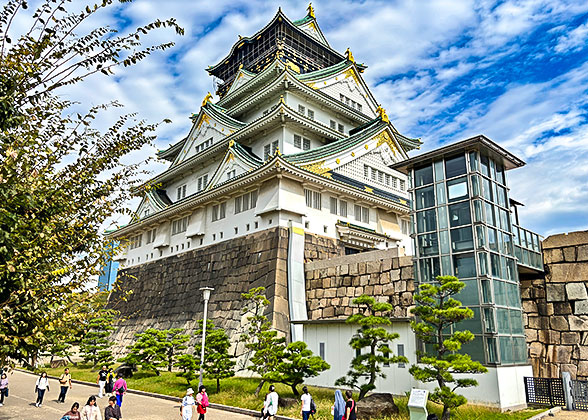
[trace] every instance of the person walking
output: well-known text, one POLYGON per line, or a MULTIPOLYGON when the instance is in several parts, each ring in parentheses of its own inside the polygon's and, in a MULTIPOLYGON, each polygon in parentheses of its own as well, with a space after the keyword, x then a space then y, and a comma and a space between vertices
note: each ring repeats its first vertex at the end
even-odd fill
POLYGON ((116 397, 112 396, 110 396, 108 401, 108 405, 105 409, 105 411, 104 420, 118 420, 122 419, 122 416, 120 407, 116 405, 116 397))
POLYGON ((0 379, 0 406, 4 406, 4 400, 8 395, 8 381, 6 373, 2 373, 0 379))
POLYGON ((121 407, 122 405, 123 397, 124 393, 128 390, 128 387, 126 382, 122 375, 123 374, 119 372, 117 375, 117 379, 115 383, 114 384, 114 391, 116 396, 117 406, 121 407))
POLYGON ((101 415, 100 410, 96 403, 96 396, 90 396, 86 404, 81 411, 81 420, 103 420, 101 415))
POLYGON ((107 396, 115 396, 113 395, 114 381, 114 375, 113 370, 111 367, 108 371, 107 381, 105 387, 105 391, 107 396))
POLYGON ((188 388, 186 392, 186 396, 183 398, 181 407, 180 412, 182 420, 191 420, 193 413, 193 408, 196 404, 193 396, 194 392, 192 388, 188 388))
POLYGON ((105 390, 106 382, 107 384, 108 371, 106 366, 102 366, 101 370, 98 372, 97 381, 99 388, 98 398, 102 398, 103 395, 105 390))
POLYGON ((69 368, 65 368, 64 372, 59 378, 60 388, 60 393, 57 402, 65 403, 65 399, 67 391, 72 388, 71 376, 70 373, 69 368))
POLYGON ((311 412, 311 404, 312 398, 308 391, 308 389, 305 385, 302 390, 303 392, 301 396, 301 415, 303 420, 309 420, 309 419, 311 412))
POLYGON ((205 386, 201 385, 199 389, 198 395, 196 397, 197 411, 199 414, 198 420, 204 420, 206 411, 209 404, 208 395, 207 397, 205 386))
POLYGON ((352 397, 353 397, 352 391, 348 390, 345 393, 347 400, 345 410, 345 414, 343 418, 343 420, 356 420, 356 407, 355 402, 352 397))
POLYGON ((71 411, 66 412, 62 418, 61 420, 65 419, 70 420, 81 420, 81 414, 79 410, 79 404, 78 402, 74 402, 70 410, 71 411))
POLYGON ((42 372, 39 378, 37 379, 36 384, 35 390, 37 394, 37 397, 35 405, 36 407, 40 407, 42 404, 44 396, 46 391, 49 391, 49 381, 46 372, 42 372))
POLYGON ((335 393, 335 400, 332 411, 333 416, 333 420, 342 420, 342 419, 345 414, 346 403, 340 390, 336 390, 335 393))
POLYGON ((275 386, 270 384, 269 388, 269 392, 266 397, 264 404, 264 418, 268 417, 272 420, 277 413, 279 397, 278 393, 275 390, 275 386))

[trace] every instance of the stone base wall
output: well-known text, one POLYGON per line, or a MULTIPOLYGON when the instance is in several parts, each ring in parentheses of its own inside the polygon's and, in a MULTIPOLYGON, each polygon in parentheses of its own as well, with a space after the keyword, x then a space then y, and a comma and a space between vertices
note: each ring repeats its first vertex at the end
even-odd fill
POLYGON ((305 264, 305 270, 308 316, 310 320, 345 318, 353 313, 354 308, 352 304, 353 298, 366 294, 373 296, 379 301, 388 302, 394 305, 394 315, 397 319, 411 316, 409 310, 413 303, 414 281, 412 258, 400 255, 398 249, 373 251, 333 258, 326 260, 309 262, 305 264))
POLYGON ((529 353, 535 376, 546 377, 559 377, 562 371, 570 372, 572 378, 588 379, 588 231, 549 236, 543 242, 545 277, 530 279, 521 278, 521 294, 529 353))
POLYGON ((336 239, 331 238, 309 233, 305 233, 305 250, 304 254, 305 262, 308 262, 320 260, 326 260, 335 257, 344 255, 344 246, 338 244, 336 239))
MULTIPOLYGON (((254 287, 266 287, 266 295, 271 303, 267 313, 275 328, 287 336, 289 332, 287 274, 288 229, 274 228, 231 240, 122 270, 109 302, 111 306, 121 311, 121 320, 113 336, 116 356, 123 354, 126 346, 134 342, 134 334, 151 327, 161 329, 182 328, 192 336, 198 328, 198 320, 202 319, 203 311, 202 292, 198 289, 205 286, 214 288, 209 302, 208 315, 215 325, 224 328, 235 344, 247 321, 241 312, 243 305, 241 294, 254 287), (120 298, 126 291, 133 291, 124 302, 120 298)), ((190 346, 197 341, 199 337, 192 337, 190 346)), ((237 349, 238 355, 243 349, 237 349)))

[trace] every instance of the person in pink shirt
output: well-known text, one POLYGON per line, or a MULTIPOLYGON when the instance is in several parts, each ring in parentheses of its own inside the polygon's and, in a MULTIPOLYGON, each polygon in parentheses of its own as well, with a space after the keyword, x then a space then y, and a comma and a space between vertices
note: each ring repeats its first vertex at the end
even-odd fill
POLYGON ((205 387, 206 386, 202 385, 199 387, 199 391, 197 395, 196 394, 196 399, 197 411, 199 414, 198 420, 204 420, 204 415, 206 412, 207 407, 209 406, 209 402, 208 397, 206 393, 205 387))
POLYGON ((117 379, 114 385, 113 391, 115 392, 117 403, 118 406, 121 407, 124 393, 128 390, 127 384, 121 373, 117 373, 117 379))

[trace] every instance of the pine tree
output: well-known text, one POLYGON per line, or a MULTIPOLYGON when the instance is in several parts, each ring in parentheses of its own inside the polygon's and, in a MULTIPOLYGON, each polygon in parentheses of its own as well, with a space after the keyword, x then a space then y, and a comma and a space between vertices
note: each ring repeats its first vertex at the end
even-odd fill
POLYGON ((399 337, 398 333, 390 333, 384 327, 392 324, 391 317, 393 306, 388 303, 376 302, 374 297, 363 295, 354 299, 353 303, 360 306, 362 312, 349 316, 346 322, 350 324, 359 324, 360 327, 350 341, 351 348, 360 353, 351 360, 351 368, 345 377, 339 378, 334 384, 338 386, 343 385, 358 389, 359 393, 358 401, 364 398, 366 394, 376 388, 375 384, 377 377, 386 378, 381 368, 383 364, 390 363, 409 362, 406 357, 393 355, 387 343, 399 337), (367 352, 361 351, 367 347, 367 352))
POLYGON ((112 330, 114 330, 114 325, 115 316, 113 311, 109 310, 101 310, 98 314, 89 320, 86 331, 80 343, 80 352, 85 362, 92 361, 94 368, 99 364, 109 365, 111 363, 112 353, 110 349, 112 344, 109 338, 112 330))
POLYGON ((465 284, 453 276, 437 276, 435 284, 424 283, 419 286, 419 293, 415 294, 414 299, 418 305, 410 311, 417 316, 417 320, 411 321, 411 327, 417 336, 425 345, 425 351, 416 352, 420 358, 419 365, 414 365, 410 367, 409 371, 416 380, 423 382, 437 382, 438 386, 429 397, 432 401, 443 404, 442 420, 449 420, 451 410, 466 403, 467 399, 454 391, 459 388, 478 386, 477 380, 470 378, 455 379, 453 374, 474 374, 487 372, 486 368, 479 362, 472 361, 470 355, 458 353, 462 345, 473 340, 475 336, 469 331, 465 330, 457 331, 454 327, 461 321, 472 318, 474 314, 472 310, 462 307, 462 303, 452 297, 457 294, 464 288, 465 284), (448 332, 453 327, 453 333, 448 332))
POLYGON ((199 363, 197 359, 191 354, 183 354, 178 356, 176 361, 175 366, 182 371, 176 374, 179 376, 184 377, 187 381, 189 387, 192 380, 193 381, 197 376, 195 372, 199 369, 199 363))
POLYGON ((184 344, 189 340, 190 335, 186 334, 180 334, 184 331, 180 328, 171 329, 165 330, 166 334, 166 338, 165 343, 167 359, 167 370, 171 372, 173 366, 178 358, 177 354, 180 350, 184 350, 188 347, 184 344))
MULTIPOLYGON (((224 329, 220 328, 216 328, 212 322, 208 320, 206 325, 204 363, 204 371, 207 377, 216 380, 217 387, 216 391, 220 393, 220 380, 234 376, 234 371, 235 363, 231 358, 229 354, 230 340, 224 329)), ((195 334, 202 336, 202 331, 203 321, 200 319, 200 328, 195 334)), ((200 368, 200 354, 199 353, 195 360, 200 368)), ((201 342, 196 345, 197 349, 201 348, 201 342)))
POLYGON ((252 288, 248 293, 243 293, 242 296, 246 301, 244 306, 243 313, 247 315, 248 327, 247 332, 241 335, 240 340, 245 342, 245 348, 249 350, 249 355, 243 367, 259 375, 261 379, 255 392, 257 397, 265 382, 264 376, 276 370, 282 353, 285 348, 285 338, 278 336, 278 332, 271 329, 271 324, 263 313, 270 302, 265 296, 265 287, 252 288))
POLYGON ((314 356, 312 351, 308 349, 306 343, 300 341, 296 341, 289 344, 281 355, 280 360, 275 371, 267 373, 264 379, 282 383, 291 387, 293 394, 297 397, 300 395, 296 387, 303 383, 306 378, 318 376, 321 372, 330 369, 330 365, 319 356, 314 356))

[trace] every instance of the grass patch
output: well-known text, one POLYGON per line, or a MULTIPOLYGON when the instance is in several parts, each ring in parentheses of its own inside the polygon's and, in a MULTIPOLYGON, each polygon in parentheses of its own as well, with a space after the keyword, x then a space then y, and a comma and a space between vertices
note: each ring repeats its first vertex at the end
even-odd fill
MULTIPOLYGON (((253 378, 239 378, 236 377, 222 380, 220 393, 216 393, 216 382, 212 380, 204 380, 211 402, 221 404, 246 408, 259 411, 263 405, 263 400, 269 385, 265 384, 259 397, 255 397, 254 392, 260 380, 253 378)), ((188 384, 184 378, 178 377, 175 373, 163 372, 158 376, 151 372, 141 370, 127 380, 128 386, 133 389, 180 397, 184 397, 188 384)), ((458 420, 525 420, 543 411, 543 409, 534 409, 503 413, 486 407, 471 405, 467 405, 457 410, 452 414, 452 418, 458 420)), ((318 420, 332 420, 331 409, 334 399, 334 389, 320 388, 309 386, 309 390, 317 404, 318 412, 314 419, 318 420)), ((78 366, 68 366, 73 379, 96 383, 98 369, 93 369, 88 365, 78 364, 78 366)), ((408 420, 407 397, 398 397, 394 398, 401 412, 397 416, 389 417, 384 420, 408 420)), ((278 414, 300 419, 300 405, 289 409, 280 409, 278 414)), ((275 385, 280 396, 294 398, 290 388, 280 384, 275 385)), ((430 413, 435 413, 440 417, 442 407, 429 402, 428 407, 430 413)), ((45 369, 49 375, 58 376, 63 372, 63 368, 49 369, 45 369)), ((193 388, 197 388, 197 380, 190 383, 193 388)))

